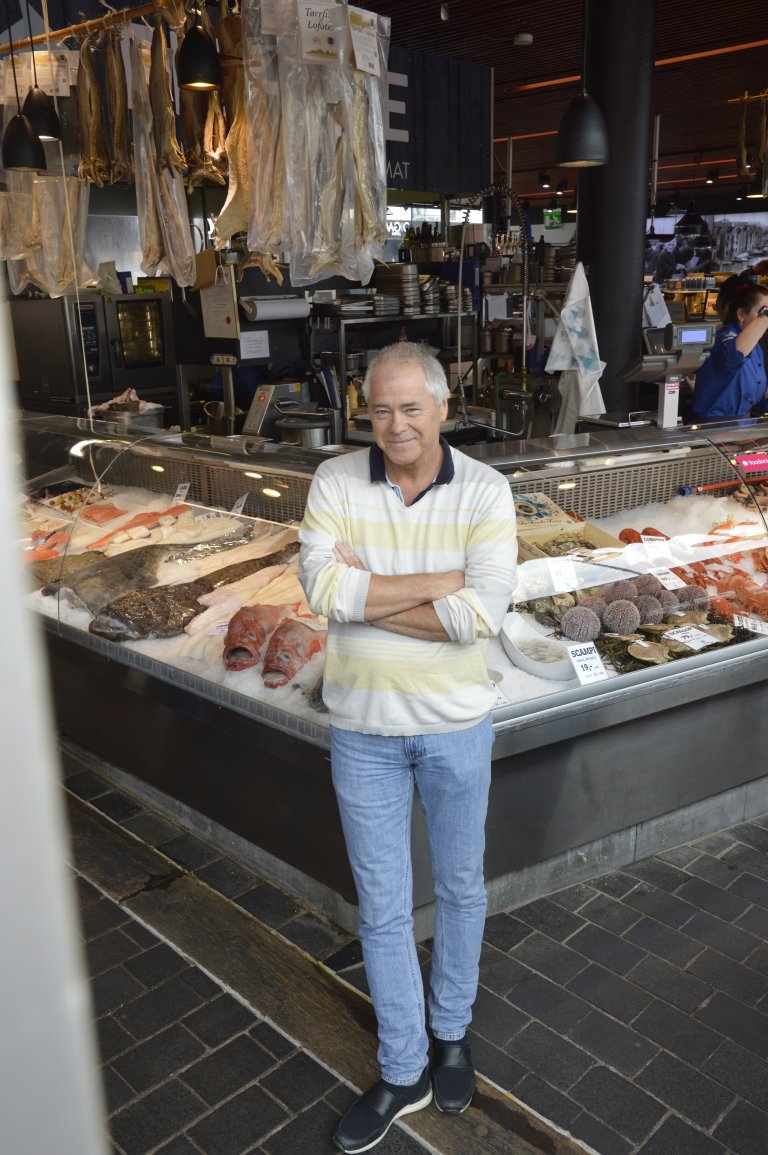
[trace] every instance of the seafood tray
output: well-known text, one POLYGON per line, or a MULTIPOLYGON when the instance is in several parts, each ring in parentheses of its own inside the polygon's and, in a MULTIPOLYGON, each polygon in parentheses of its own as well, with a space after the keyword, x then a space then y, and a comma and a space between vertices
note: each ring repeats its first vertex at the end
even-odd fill
POLYGON ((564 524, 545 530, 527 530, 518 537, 518 556, 521 561, 548 557, 577 556, 588 557, 596 551, 622 551, 623 543, 589 522, 574 522, 567 517, 564 524))
POLYGON ((79 486, 74 482, 63 482, 51 485, 32 494, 31 499, 58 511, 64 513, 76 513, 86 505, 92 505, 100 502, 112 495, 108 487, 100 486, 79 486))

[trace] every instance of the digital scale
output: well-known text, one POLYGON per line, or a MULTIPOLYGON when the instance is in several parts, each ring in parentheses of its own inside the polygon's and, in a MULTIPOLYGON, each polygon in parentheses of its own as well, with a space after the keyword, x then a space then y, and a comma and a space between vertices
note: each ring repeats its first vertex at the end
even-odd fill
POLYGON ((606 414, 581 418, 578 423, 579 430, 597 425, 615 428, 655 424, 662 429, 673 429, 677 427, 680 383, 682 377, 696 372, 706 358, 714 342, 718 324, 712 320, 686 323, 670 323, 663 327, 643 329, 643 340, 647 352, 618 376, 623 380, 634 383, 657 383, 659 387, 659 402, 656 414, 651 411, 631 412, 627 414, 606 414))
POLYGON ((280 418, 299 410, 305 399, 301 382, 282 382, 261 385, 256 390, 243 426, 242 432, 271 439, 274 435, 276 423, 280 418))

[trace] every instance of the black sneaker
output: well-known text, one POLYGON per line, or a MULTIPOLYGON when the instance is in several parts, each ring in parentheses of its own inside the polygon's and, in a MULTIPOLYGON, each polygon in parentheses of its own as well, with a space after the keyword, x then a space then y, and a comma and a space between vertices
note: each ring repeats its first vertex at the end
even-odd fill
POLYGON ((475 1090, 475 1075, 470 1048, 465 1035, 462 1039, 455 1041, 433 1040, 433 1054, 431 1072, 435 1103, 438 1109, 443 1113, 454 1114, 462 1113, 469 1106, 475 1090))
POLYGON ((364 1093, 358 1101, 349 1109, 340 1122, 334 1135, 336 1146, 347 1155, 353 1155, 370 1150, 384 1138, 393 1122, 398 1118, 425 1108, 432 1099, 429 1067, 426 1067, 416 1084, 398 1086, 381 1080, 364 1093))

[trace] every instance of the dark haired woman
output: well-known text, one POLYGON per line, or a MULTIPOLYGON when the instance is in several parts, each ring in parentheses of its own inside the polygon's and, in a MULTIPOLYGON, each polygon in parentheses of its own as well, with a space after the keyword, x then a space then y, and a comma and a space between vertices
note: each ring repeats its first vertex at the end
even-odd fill
POLYGON ((736 286, 728 298, 723 323, 708 358, 697 372, 693 400, 693 418, 695 422, 733 419, 768 412, 766 370, 759 341, 768 330, 768 289, 751 282, 745 281, 736 286))

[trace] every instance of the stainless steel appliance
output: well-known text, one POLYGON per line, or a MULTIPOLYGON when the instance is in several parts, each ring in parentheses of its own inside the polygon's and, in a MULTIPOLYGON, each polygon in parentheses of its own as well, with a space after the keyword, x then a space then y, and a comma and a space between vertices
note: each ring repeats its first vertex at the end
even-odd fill
POLYGON ((138 293, 103 297, 110 351, 113 383, 116 393, 131 386, 144 393, 148 390, 173 388, 175 384, 175 359, 171 296, 165 293, 149 294, 138 293))
POLYGON ((256 390, 243 426, 243 432, 270 438, 275 436, 277 420, 290 413, 297 413, 308 399, 305 390, 300 382, 281 382, 260 385, 256 390))
POLYGON ((86 372, 90 385, 92 402, 104 401, 113 395, 106 321, 101 295, 81 294, 79 304, 75 298, 67 296, 55 299, 12 298, 9 302, 18 363, 20 399, 24 409, 80 415, 86 407, 86 372))
POLYGON ((143 400, 176 401, 176 370, 171 298, 169 294, 128 294, 122 295, 80 294, 79 301, 73 294, 57 298, 13 298, 9 301, 17 357, 20 399, 26 410, 82 415, 88 406, 87 378, 92 403, 102 402, 133 386, 143 400))

